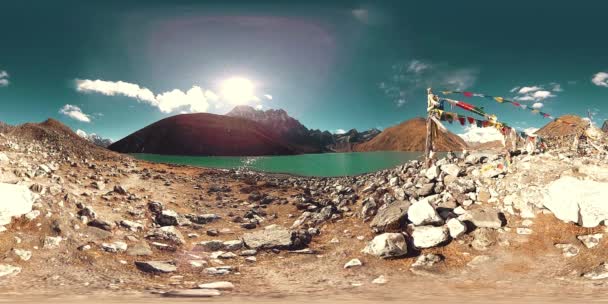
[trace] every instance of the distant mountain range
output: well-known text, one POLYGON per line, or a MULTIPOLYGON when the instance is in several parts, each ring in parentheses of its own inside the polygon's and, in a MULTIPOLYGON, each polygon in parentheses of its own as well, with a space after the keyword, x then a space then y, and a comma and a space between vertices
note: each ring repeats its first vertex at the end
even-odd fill
POLYGON ((281 109, 275 110, 273 109, 264 111, 255 109, 249 106, 238 106, 225 115, 232 117, 239 117, 257 122, 271 129, 275 132, 286 142, 290 143, 297 150, 302 153, 339 152, 346 152, 353 151, 353 147, 357 144, 365 142, 380 134, 380 130, 374 129, 362 132, 353 129, 343 134, 333 134, 327 131, 313 130, 308 129, 297 120, 287 114, 287 112, 281 109))
POLYGON ((76 132, 76 134, 94 144, 98 146, 106 148, 112 144, 112 140, 106 138, 102 138, 102 137, 94 133, 88 134, 84 131, 79 129, 76 132))
MULTIPOLYGON (((283 110, 257 110, 249 106, 238 106, 225 115, 218 115, 205 113, 183 114, 167 118, 150 125, 112 144, 107 148, 122 153, 144 153, 178 155, 241 156, 278 155, 331 152, 370 151, 420 151, 424 150, 425 122, 422 118, 413 119, 382 131, 376 129, 360 132, 354 129, 342 134, 333 134, 327 131, 310 130, 283 110)), ((440 134, 436 144, 438 151, 462 150, 467 144, 455 134, 449 132, 440 134)))

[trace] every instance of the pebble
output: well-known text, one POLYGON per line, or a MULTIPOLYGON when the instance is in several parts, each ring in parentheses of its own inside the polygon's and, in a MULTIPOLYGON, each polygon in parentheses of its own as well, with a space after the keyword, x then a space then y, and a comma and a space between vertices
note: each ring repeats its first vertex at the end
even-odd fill
POLYGON ((347 269, 355 267, 359 267, 363 265, 361 261, 360 260, 355 258, 351 260, 344 265, 344 269, 347 269))

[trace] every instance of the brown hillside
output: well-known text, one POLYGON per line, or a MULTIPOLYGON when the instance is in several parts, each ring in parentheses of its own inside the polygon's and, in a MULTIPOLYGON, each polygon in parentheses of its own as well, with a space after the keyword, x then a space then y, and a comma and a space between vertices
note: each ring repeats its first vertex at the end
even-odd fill
POLYGON ((579 133, 587 127, 589 123, 578 116, 574 115, 564 115, 553 121, 549 123, 539 130, 534 133, 536 134, 545 137, 565 136, 572 135, 579 133))
MULTIPOLYGON (((360 144, 355 147, 355 151, 423 151, 425 146, 426 136, 426 121, 422 118, 414 118, 392 127, 388 128, 383 131, 373 139, 368 142, 360 144)), ((462 138, 450 132, 446 133, 439 132, 438 138, 435 139, 434 146, 436 151, 459 151, 468 147, 462 138)))
POLYGON ((173 116, 156 122, 116 142, 108 147, 111 150, 123 153, 146 153, 170 155, 227 156, 248 156, 297 154, 296 150, 283 141, 269 128, 259 123, 247 119, 204 113, 196 113, 173 116))

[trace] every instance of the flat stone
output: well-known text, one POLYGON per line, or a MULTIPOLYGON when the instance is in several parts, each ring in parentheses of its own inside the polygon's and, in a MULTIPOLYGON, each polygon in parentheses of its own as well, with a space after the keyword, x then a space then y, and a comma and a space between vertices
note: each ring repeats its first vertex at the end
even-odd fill
POLYGON ((169 273, 177 271, 177 267, 173 263, 166 261, 135 261, 135 264, 138 269, 144 272, 153 273, 169 273))
POLYGON ((402 256, 407 254, 408 252, 407 244, 404 235, 401 233, 385 233, 375 237, 362 251, 362 253, 368 254, 383 258, 390 258, 402 256))
POLYGON ((211 289, 186 289, 184 290, 176 290, 167 292, 163 294, 164 297, 183 298, 206 298, 220 296, 221 292, 217 290, 211 289))
POLYGON ((126 253, 127 255, 132 256, 148 256, 153 254, 153 253, 148 243, 144 242, 139 242, 129 247, 126 253))
POLYGON ((494 260, 495 259, 491 257, 486 255, 481 255, 473 258, 467 265, 469 267, 475 268, 481 266, 481 265, 489 262, 494 260))
POLYGON ((470 210, 466 213, 458 217, 460 221, 469 221, 473 223, 476 227, 481 228, 491 228, 496 229, 502 227, 502 221, 499 214, 496 210, 489 208, 484 209, 480 209, 470 210))
POLYGON ((163 227, 157 228, 151 231, 146 237, 146 238, 154 240, 163 241, 169 241, 179 245, 185 244, 185 239, 181 233, 176 227, 172 226, 165 226, 163 227))
POLYGON ((569 176, 564 176, 548 185, 546 189, 548 194, 543 197, 543 206, 548 209, 559 219, 566 222, 573 222, 588 228, 595 227, 604 221, 608 219, 608 204, 606 204, 606 197, 608 197, 608 183, 589 180, 582 180, 569 176))
POLYGON ((372 279, 372 284, 382 285, 387 283, 388 281, 385 277, 384 275, 381 275, 373 280, 372 279))
POLYGON ((454 164, 445 164, 440 167, 441 171, 447 174, 448 175, 454 176, 458 176, 462 170, 458 165, 454 164))
POLYGON ((60 243, 63 239, 59 236, 55 237, 46 236, 43 242, 43 248, 46 249, 54 249, 59 247, 60 243))
POLYGON ((354 268, 355 267, 359 267, 363 265, 361 261, 360 260, 355 258, 349 261, 344 265, 344 269, 354 268))
POLYGON ((32 252, 31 251, 14 248, 12 251, 15 255, 21 259, 21 260, 26 261, 30 260, 32 256, 32 252))
POLYGON ((486 228, 479 228, 474 231, 473 234, 474 239, 471 243, 472 248, 479 251, 484 251, 488 249, 488 248, 496 243, 496 231, 486 228))
POLYGON ((581 250, 577 247, 571 244, 555 244, 554 246, 557 248, 562 250, 562 255, 566 257, 574 257, 578 255, 580 251, 581 250))
POLYGON ((216 282, 206 283, 198 285, 198 288, 203 289, 207 289, 226 290, 233 290, 234 288, 234 284, 230 282, 224 281, 220 281, 216 282))
POLYGON ((20 273, 22 268, 6 264, 0 264, 0 278, 5 277, 9 277, 14 276, 20 273))
POLYGON ((284 228, 280 227, 274 227, 276 228, 262 230, 244 234, 243 239, 244 244, 249 248, 254 249, 259 249, 288 248, 293 245, 292 238, 292 233, 288 230, 284 228))
POLYGON ((411 267, 416 268, 427 268, 431 267, 440 262, 443 260, 442 256, 431 253, 427 254, 423 254, 419 256, 416 260, 411 266, 411 267))
POLYGON ((584 278, 594 280, 604 279, 608 278, 608 264, 606 263, 602 263, 594 268, 590 271, 584 274, 583 275, 584 278))
POLYGON ((123 252, 127 250, 128 246, 125 242, 117 241, 116 242, 108 243, 102 243, 101 246, 102 249, 107 252, 117 253, 118 252, 123 252))
POLYGON ((597 234, 583 235, 577 236, 577 240, 578 238, 586 247, 590 249, 596 247, 600 242, 603 237, 603 233, 599 233, 597 234))

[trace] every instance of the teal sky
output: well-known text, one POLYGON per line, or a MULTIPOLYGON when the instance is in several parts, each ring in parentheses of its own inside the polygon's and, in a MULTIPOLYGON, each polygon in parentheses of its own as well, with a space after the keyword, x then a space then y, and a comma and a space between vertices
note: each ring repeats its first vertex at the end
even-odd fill
MULTIPOLYGON (((607 1, 317 1, 56 1, 6 0, 0 8, 0 120, 13 124, 56 118, 74 128, 117 140, 159 119, 182 112, 201 111, 224 114, 239 102, 264 108, 282 108, 310 128, 329 130, 383 128, 425 113, 425 86, 441 89, 465 89, 475 92, 521 99, 526 104, 542 103, 542 110, 556 116, 571 113, 583 115, 593 111, 596 124, 608 117, 608 67, 608 41, 606 37, 607 1), (234 77, 249 79, 254 87, 246 100, 234 101, 239 86, 226 87, 226 80, 234 77)), ((514 107, 481 99, 457 98, 483 107, 501 120, 519 128, 540 127, 549 120, 514 107)))

